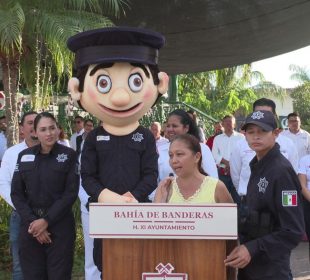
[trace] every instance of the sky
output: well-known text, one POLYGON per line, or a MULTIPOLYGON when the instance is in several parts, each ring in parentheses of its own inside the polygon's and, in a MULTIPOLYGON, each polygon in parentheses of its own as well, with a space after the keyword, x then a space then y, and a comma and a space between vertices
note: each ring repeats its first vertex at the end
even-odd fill
POLYGON ((270 81, 284 88, 292 88, 297 86, 299 84, 295 81, 290 79, 290 75, 293 73, 289 69, 289 64, 294 64, 302 67, 306 67, 307 70, 310 71, 310 46, 309 46, 284 54, 280 55, 270 58, 255 62, 252 63, 252 71, 260 71, 264 76, 267 81, 270 81))

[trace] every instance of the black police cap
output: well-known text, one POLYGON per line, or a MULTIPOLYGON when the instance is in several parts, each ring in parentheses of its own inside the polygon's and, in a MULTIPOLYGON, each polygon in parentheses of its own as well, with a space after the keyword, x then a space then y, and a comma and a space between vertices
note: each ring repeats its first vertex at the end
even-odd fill
POLYGON ((159 33, 145 29, 130 27, 109 27, 99 29, 91 30, 76 34, 68 39, 67 44, 69 49, 76 54, 75 61, 75 67, 80 67, 92 64, 122 62, 129 62, 140 63, 150 65, 154 65, 158 64, 158 50, 165 44, 165 37, 159 33))
POLYGON ((263 110, 259 110, 261 111, 255 111, 248 115, 243 126, 242 127, 243 130, 247 130, 247 128, 249 124, 253 124, 258 126, 262 128, 263 130, 268 131, 272 131, 276 129, 277 127, 277 123, 274 115, 272 112, 263 110))

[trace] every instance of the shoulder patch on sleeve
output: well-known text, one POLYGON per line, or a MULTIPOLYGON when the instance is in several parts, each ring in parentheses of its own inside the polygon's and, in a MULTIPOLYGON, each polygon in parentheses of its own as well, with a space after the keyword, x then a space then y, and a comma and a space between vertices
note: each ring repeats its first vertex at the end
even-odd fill
POLYGON ((287 207, 296 206, 298 205, 297 196, 297 191, 295 190, 291 190, 293 191, 282 191, 282 206, 287 207))

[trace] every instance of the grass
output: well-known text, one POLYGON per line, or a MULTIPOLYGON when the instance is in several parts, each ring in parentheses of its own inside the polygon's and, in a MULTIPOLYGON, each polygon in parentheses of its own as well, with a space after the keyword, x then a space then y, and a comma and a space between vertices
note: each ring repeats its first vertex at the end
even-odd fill
MULTIPOLYGON (((11 273, 12 267, 12 259, 10 253, 9 230, 9 219, 11 212, 11 207, 7 205, 5 201, 0 198, 0 280, 7 280, 12 279, 11 273)), ((75 249, 74 262, 72 276, 73 280, 84 280, 84 251, 83 234, 80 217, 80 204, 78 199, 73 207, 73 210, 76 222, 76 238, 75 249)))

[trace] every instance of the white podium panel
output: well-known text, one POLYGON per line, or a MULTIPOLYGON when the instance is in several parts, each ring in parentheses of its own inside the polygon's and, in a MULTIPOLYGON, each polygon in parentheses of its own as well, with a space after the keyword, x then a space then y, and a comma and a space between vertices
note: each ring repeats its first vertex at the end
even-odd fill
POLYGON ((90 236, 94 238, 109 238, 160 239, 237 239, 237 204, 232 204, 221 203, 215 204, 169 204, 163 203, 159 204, 151 203, 111 204, 101 203, 90 203, 90 236))

